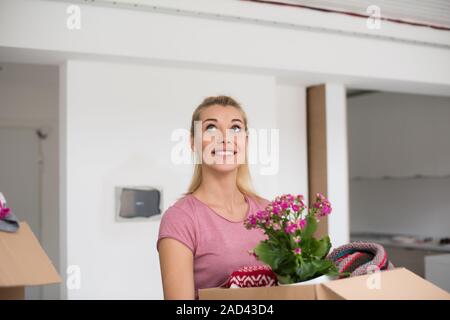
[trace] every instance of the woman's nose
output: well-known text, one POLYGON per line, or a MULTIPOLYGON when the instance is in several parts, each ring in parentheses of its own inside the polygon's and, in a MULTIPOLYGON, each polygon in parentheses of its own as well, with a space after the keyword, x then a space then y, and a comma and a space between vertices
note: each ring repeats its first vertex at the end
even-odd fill
POLYGON ((221 139, 220 144, 232 143, 231 138, 228 134, 227 136, 227 131, 225 130, 226 131, 221 130, 220 133, 221 131, 221 139))
POLYGON ((224 135, 222 135, 222 141, 219 143, 223 144, 221 143, 225 144, 229 144, 232 143, 231 139, 228 137, 224 135))

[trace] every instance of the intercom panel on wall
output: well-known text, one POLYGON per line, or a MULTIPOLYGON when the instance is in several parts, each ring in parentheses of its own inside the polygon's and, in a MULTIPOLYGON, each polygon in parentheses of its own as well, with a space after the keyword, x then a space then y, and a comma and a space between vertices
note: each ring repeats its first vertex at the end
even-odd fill
POLYGON ((116 187, 116 220, 121 221, 133 221, 140 220, 157 219, 161 216, 162 196, 161 188, 153 187, 138 187, 135 186, 131 187, 116 187))

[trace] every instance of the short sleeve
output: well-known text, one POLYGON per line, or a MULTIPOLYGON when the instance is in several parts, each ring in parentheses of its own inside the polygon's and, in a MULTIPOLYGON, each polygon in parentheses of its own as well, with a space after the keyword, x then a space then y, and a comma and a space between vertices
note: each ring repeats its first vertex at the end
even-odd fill
POLYGON ((172 206, 164 213, 161 219, 159 230, 157 245, 157 251, 158 249, 158 245, 160 240, 164 238, 172 238, 182 243, 186 246, 195 254, 196 244, 196 236, 194 219, 193 214, 186 211, 182 209, 172 206))
POLYGON ((261 197, 257 197, 256 200, 256 202, 258 206, 259 210, 264 210, 270 203, 270 201, 266 199, 261 197))

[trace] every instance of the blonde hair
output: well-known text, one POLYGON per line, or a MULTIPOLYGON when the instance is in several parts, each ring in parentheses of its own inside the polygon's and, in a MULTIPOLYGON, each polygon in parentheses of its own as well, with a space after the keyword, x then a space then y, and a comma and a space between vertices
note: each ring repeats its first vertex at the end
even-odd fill
MULTIPOLYGON (((245 112, 239 103, 231 97, 222 95, 220 96, 212 96, 205 98, 201 104, 195 109, 192 116, 190 132, 192 139, 194 136, 194 125, 195 121, 200 121, 200 115, 203 110, 211 106, 216 105, 235 108, 241 112, 243 118, 246 134, 248 134, 248 120, 245 112)), ((253 197, 258 200, 262 199, 254 190, 251 180, 250 170, 247 162, 248 156, 247 147, 246 150, 246 159, 245 163, 239 165, 238 169, 236 182, 238 190, 245 195, 253 197)), ((192 178, 188 190, 184 195, 192 194, 202 183, 202 163, 196 163, 194 167, 193 177, 192 178)))

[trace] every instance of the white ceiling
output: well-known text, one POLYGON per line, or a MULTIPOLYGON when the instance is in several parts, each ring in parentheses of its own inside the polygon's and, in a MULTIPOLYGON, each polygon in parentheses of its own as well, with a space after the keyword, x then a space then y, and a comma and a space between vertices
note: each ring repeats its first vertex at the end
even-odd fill
POLYGON ((420 23, 446 27, 450 27, 450 0, 275 0, 275 2, 303 5, 317 8, 321 8, 349 12, 367 15, 366 9, 371 5, 375 5, 379 7, 381 12, 381 17, 403 20, 420 23))

